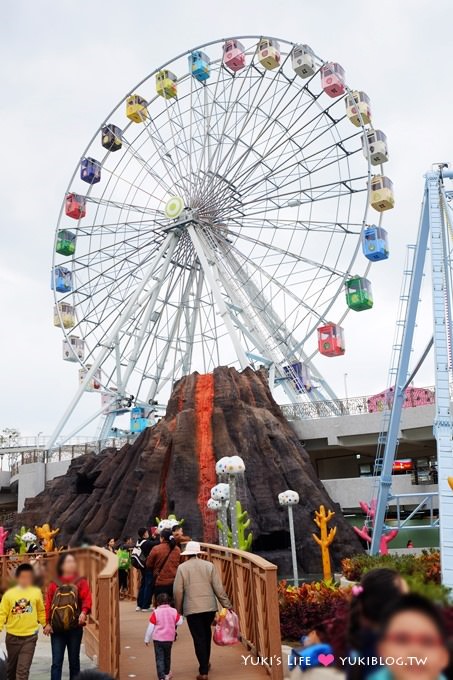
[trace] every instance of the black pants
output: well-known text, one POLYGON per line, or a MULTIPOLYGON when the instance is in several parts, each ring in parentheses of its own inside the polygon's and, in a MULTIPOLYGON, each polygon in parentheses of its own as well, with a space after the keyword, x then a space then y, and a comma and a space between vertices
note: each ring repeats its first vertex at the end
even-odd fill
POLYGON ((211 651, 212 632, 211 627, 214 621, 215 616, 215 612, 214 611, 188 615, 187 620, 188 626, 193 639, 195 651, 199 664, 199 671, 200 675, 208 675, 211 651))
POLYGON ((158 680, 165 680, 165 677, 169 675, 171 668, 171 664, 172 642, 168 642, 154 641, 154 645, 156 664, 157 676, 158 680))
POLYGON ((52 660, 51 673, 51 680, 61 680, 64 658, 66 649, 67 649, 70 675, 70 680, 75 679, 80 672, 80 651, 83 635, 83 628, 79 627, 69 631, 58 633, 53 633, 51 636, 52 660))
POLYGON ((128 577, 129 573, 128 570, 123 569, 119 569, 118 571, 119 583, 120 590, 127 590, 128 588, 128 577))
POLYGON ((148 569, 142 569, 141 572, 141 581, 137 599, 137 606, 143 609, 148 609, 151 604, 153 592, 153 588, 154 580, 152 571, 148 569))

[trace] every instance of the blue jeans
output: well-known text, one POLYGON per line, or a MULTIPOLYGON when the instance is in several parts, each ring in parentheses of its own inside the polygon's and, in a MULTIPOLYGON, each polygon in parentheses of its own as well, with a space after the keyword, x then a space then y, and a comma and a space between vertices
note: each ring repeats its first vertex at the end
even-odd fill
POLYGON ((141 581, 137 599, 137 606, 143 609, 148 609, 151 605, 152 598, 153 592, 153 588, 154 580, 152 571, 148 569, 141 570, 141 581))
POLYGON ((165 678, 170 672, 171 668, 171 664, 172 642, 166 642, 154 641, 154 645, 156 664, 157 676, 158 680, 165 680, 165 678))
POLYGON ((74 680, 80 672, 80 651, 83 634, 83 628, 79 627, 65 632, 51 634, 52 661, 51 670, 51 680, 61 680, 64 657, 67 648, 70 674, 70 680, 74 680))

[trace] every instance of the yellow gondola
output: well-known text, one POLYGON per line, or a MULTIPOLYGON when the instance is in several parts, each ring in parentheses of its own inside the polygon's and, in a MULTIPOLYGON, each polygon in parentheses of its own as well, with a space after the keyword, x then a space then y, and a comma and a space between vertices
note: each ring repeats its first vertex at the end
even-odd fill
POLYGON ((170 99, 177 96, 177 79, 176 75, 167 69, 159 71, 156 75, 156 90, 158 94, 166 99, 170 99))
POLYGON ((142 122, 149 118, 149 113, 147 107, 148 106, 147 102, 144 98, 140 96, 135 94, 128 97, 126 104, 126 116, 132 121, 138 123, 142 122))

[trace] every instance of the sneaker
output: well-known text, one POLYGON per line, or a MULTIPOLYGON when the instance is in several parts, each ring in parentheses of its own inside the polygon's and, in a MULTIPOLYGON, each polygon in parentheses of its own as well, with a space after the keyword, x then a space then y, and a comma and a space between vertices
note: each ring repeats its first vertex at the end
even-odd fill
POLYGON ((151 612, 152 610, 152 608, 150 607, 146 608, 142 608, 141 611, 144 612, 151 612))
POLYGON ((167 675, 166 675, 164 680, 172 680, 173 676, 173 674, 170 670, 170 673, 167 675))
POLYGON ((141 611, 141 607, 137 606, 135 610, 136 612, 141 611))

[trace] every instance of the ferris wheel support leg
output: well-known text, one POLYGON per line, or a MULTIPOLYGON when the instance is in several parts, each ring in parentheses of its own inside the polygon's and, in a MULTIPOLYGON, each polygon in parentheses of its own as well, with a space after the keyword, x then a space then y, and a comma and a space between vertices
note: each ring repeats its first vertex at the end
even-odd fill
POLYGON ((187 230, 207 280, 210 286, 220 315, 224 323, 232 342, 242 369, 244 369, 250 365, 244 349, 236 332, 231 316, 224 299, 218 282, 210 265, 201 241, 194 225, 188 225, 187 230))
POLYGON ((439 172, 427 174, 430 199, 431 252, 431 265, 434 329, 435 389, 435 408, 434 431, 437 448, 439 498, 440 540, 442 582, 445 587, 453 588, 453 494, 448 484, 448 477, 453 474, 453 424, 450 397, 450 359, 452 305, 451 292, 451 268, 449 240, 445 218, 445 200, 442 177, 439 172))
POLYGON ((118 334, 135 309, 139 307, 139 299, 148 283, 158 267, 162 259, 167 252, 173 240, 178 238, 173 231, 168 235, 157 252, 151 263, 145 272, 142 280, 135 290, 113 328, 109 337, 91 366, 64 414, 58 424, 50 439, 48 447, 50 451, 55 447, 57 440, 74 411, 95 373, 108 355, 116 340, 118 334))
POLYGON ((181 299, 181 303, 178 310, 172 325, 166 345, 157 362, 156 373, 155 377, 153 378, 151 386, 148 392, 147 399, 148 403, 151 403, 154 399, 158 391, 161 379, 172 344, 173 343, 179 328, 181 318, 188 300, 195 276, 196 272, 196 268, 193 268, 189 276, 181 299))
POLYGON ((163 265, 158 274, 154 279, 152 292, 147 303, 147 308, 142 320, 138 334, 135 341, 133 350, 122 380, 123 389, 127 389, 127 384, 139 358, 143 349, 144 341, 147 336, 149 324, 160 292, 160 288, 168 272, 169 267, 171 263, 171 259, 179 239, 177 234, 170 244, 164 260, 163 265))
POLYGON ((409 370, 409 364, 416 324, 417 313, 423 276, 430 227, 429 218, 429 198, 426 186, 423 202, 412 275, 407 305, 406 320, 404 329, 396 379, 394 395, 386 439, 380 478, 370 553, 374 555, 378 554, 385 521, 386 511, 390 496, 393 464, 395 457, 405 396, 405 387, 409 370))

